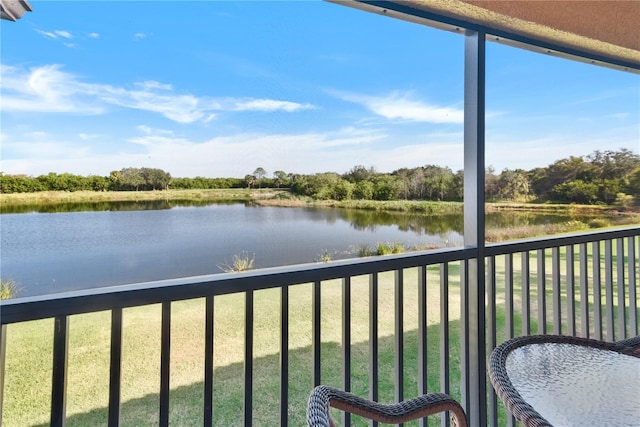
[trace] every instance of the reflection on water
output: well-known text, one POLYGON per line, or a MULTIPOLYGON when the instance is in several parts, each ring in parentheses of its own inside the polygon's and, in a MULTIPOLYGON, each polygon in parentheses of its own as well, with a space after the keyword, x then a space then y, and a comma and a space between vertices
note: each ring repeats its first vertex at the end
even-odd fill
POLYGON ((420 215, 416 214, 384 211, 378 211, 347 209, 334 210, 338 216, 345 221, 349 222, 354 229, 363 230, 374 231, 381 226, 397 226, 400 231, 420 234, 439 235, 453 231, 462 234, 463 230, 463 219, 462 215, 449 214, 437 215, 420 215))
MULTIPOLYGON (((56 203, 45 205, 37 204, 11 205, 0 205, 0 214, 42 213, 58 213, 81 212, 128 211, 161 210, 177 207, 194 207, 211 205, 212 201, 182 200, 150 200, 148 201, 117 201, 60 203, 56 203)), ((216 204, 231 204, 238 203, 237 201, 216 201, 216 204)))
MULTIPOLYGON (((221 266, 229 263, 233 256, 244 252, 254 255, 256 268, 316 262, 321 254, 328 254, 333 260, 358 257, 361 248, 375 248, 378 243, 400 245, 407 249, 461 246, 463 242, 463 215, 423 215, 408 213, 345 209, 260 207, 239 203, 213 204, 209 202, 154 201, 154 202, 82 203, 36 208, 20 208, 25 214, 5 213, 0 215, 2 279, 13 279, 22 290, 20 295, 24 296, 172 278, 221 273, 221 266)), ((487 214, 487 227, 507 227, 565 222, 579 218, 559 215, 541 215, 519 212, 487 214)))

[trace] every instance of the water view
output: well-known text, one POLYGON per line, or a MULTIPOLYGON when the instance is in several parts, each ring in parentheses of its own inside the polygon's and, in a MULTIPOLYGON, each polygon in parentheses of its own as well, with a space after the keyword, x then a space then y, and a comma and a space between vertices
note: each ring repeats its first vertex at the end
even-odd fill
MULTIPOLYGON (((172 278, 221 273, 235 255, 246 254, 254 259, 256 268, 316 262, 357 257, 364 248, 374 249, 378 243, 398 243, 408 250, 462 245, 462 215, 447 215, 431 216, 343 209, 258 207, 240 203, 197 206, 184 205, 160 208, 157 203, 119 203, 94 205, 95 211, 69 212, 47 213, 40 212, 0 214, 2 263, 2 279, 12 279, 19 287, 19 297, 172 278)), ((503 227, 568 221, 566 216, 523 213, 491 213, 487 219, 488 227, 503 227)))

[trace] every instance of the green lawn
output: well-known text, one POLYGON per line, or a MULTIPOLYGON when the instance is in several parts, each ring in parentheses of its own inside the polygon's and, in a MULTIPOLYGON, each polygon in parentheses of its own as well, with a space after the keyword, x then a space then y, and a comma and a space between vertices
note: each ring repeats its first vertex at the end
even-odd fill
MULTIPOLYGON (((3 421, 5 426, 47 425, 49 417, 53 319, 8 326, 7 353, 3 421)), ((67 412, 69 426, 106 425, 108 400, 110 312, 71 316, 67 412)), ((154 305, 124 310, 121 419, 124 426, 157 425, 160 355, 160 305, 154 305)), ((205 301, 198 299, 172 304, 171 385, 170 423, 177 426, 200 425, 202 417, 205 301)), ((228 426, 242 424, 244 332, 244 294, 233 294, 215 298, 214 407, 215 425, 228 426)), ((280 290, 255 291, 253 425, 279 425, 279 368, 280 290)), ((306 402, 312 386, 312 284, 290 287, 289 330, 289 425, 304 425, 306 402)), ((341 281, 322 282, 322 383, 341 387, 341 281)), ((368 391, 369 277, 352 278, 352 390, 357 394, 366 396, 368 391)), ((394 401, 394 273, 382 273, 379 279, 379 373, 380 401, 394 401)), ((418 318, 417 269, 404 270, 404 398, 417 396, 417 369, 418 318)), ((440 391, 440 287, 439 268, 435 266, 428 269, 427 309, 428 317, 428 378, 430 391, 440 391)), ((459 399, 460 328, 459 262, 449 266, 450 394, 459 399)), ((501 256, 496 263, 498 344, 504 340, 504 260, 501 256)), ((534 254, 531 260, 531 331, 537 332, 536 260, 534 254)), ((521 312, 520 272, 516 272, 514 288, 516 314, 521 312)), ((550 276, 551 268, 547 266, 546 302, 551 313, 553 295, 550 276)), ((515 335, 521 335, 521 317, 515 316, 515 335)), ((562 286, 562 312, 566 316, 566 290, 562 286)), ((593 322, 593 296, 591 286, 589 300, 591 322, 593 322)), ((575 311, 579 320, 581 301, 576 296, 575 311)), ((561 257, 561 275, 564 284, 565 262, 561 257)), ((552 332, 551 314, 547 318, 548 332, 552 332)), ((519 270, 520 262, 517 255, 513 263, 519 270)), ((550 264, 550 250, 545 256, 550 264)), ((505 415, 501 412, 501 426, 505 415)))

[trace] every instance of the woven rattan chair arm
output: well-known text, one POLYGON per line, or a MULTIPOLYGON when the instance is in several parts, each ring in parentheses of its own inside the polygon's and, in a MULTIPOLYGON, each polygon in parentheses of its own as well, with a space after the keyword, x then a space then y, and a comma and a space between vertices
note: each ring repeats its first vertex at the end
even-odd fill
POLYGON ((431 393, 398 403, 386 405, 371 401, 341 390, 322 385, 315 388, 310 395, 307 412, 307 419, 309 427, 330 427, 335 426, 329 415, 329 406, 382 423, 397 424, 421 418, 445 411, 449 411, 452 419, 452 425, 460 427, 466 427, 467 423, 464 411, 457 401, 444 393, 431 393))
POLYGON ((634 356, 640 358, 640 335, 635 337, 634 337, 623 340, 618 341, 614 343, 616 350, 622 353, 634 356))

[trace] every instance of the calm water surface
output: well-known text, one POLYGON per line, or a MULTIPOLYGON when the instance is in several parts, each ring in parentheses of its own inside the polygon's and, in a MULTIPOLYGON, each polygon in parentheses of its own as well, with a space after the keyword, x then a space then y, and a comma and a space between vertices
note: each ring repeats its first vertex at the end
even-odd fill
MULTIPOLYGON (((188 203, 177 207, 167 202, 98 204, 91 206, 56 206, 45 212, 6 213, 0 214, 0 273, 3 280, 12 279, 18 284, 20 297, 115 285, 218 273, 224 272, 221 267, 231 263, 234 255, 246 253, 255 258, 255 268, 316 262, 326 253, 332 260, 357 257, 360 247, 375 248, 378 243, 400 243, 410 249, 462 245, 463 215, 444 215, 432 216, 387 212, 339 209, 258 207, 242 204, 216 204, 195 206, 188 203)), ((487 214, 487 228, 495 228, 560 222, 572 219, 565 216, 511 212, 487 214)))
POLYGON ((325 252, 335 259, 356 257, 358 249, 364 245, 374 248, 378 242, 400 242, 407 247, 461 244, 462 218, 444 218, 430 222, 426 217, 330 209, 253 207, 242 204, 228 204, 197 207, 177 207, 159 210, 132 210, 81 212, 0 214, 1 240, 1 273, 3 279, 13 279, 20 288, 20 297, 64 291, 223 272, 220 266, 230 263, 234 254, 248 253, 255 256, 256 268, 314 262, 325 252))

